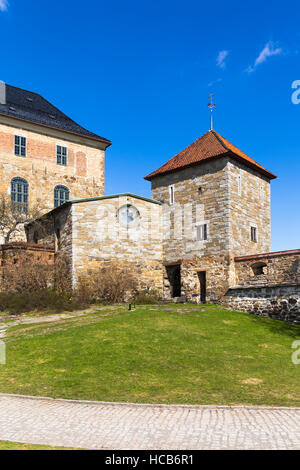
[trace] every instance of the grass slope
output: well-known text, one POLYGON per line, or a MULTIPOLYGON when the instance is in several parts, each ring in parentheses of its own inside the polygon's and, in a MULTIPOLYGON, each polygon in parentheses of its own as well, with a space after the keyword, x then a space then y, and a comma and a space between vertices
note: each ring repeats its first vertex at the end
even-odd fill
POLYGON ((3 450, 75 450, 77 449, 62 447, 53 447, 41 445, 27 444, 11 442, 12 441, 0 441, 0 451, 3 450))
POLYGON ((300 326, 226 310, 216 306, 172 305, 165 306, 143 306, 131 312, 124 311, 108 314, 104 312, 57 323, 21 326, 8 329, 5 340, 7 344, 7 364, 0 366, 0 392, 90 400, 117 401, 148 403, 170 403, 236 405, 241 404, 295 406, 300 406, 300 366, 292 363, 291 356, 294 351, 291 347, 293 341, 300 338, 300 326))

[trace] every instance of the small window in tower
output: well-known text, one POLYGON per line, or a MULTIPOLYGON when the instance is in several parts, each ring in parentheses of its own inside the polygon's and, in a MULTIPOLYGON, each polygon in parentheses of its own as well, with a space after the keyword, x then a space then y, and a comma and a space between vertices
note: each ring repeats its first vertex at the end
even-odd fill
POLYGON ((197 226, 197 241, 200 241, 207 240, 207 224, 202 224, 197 226))
POLYGON ((173 205, 174 203, 174 185, 172 185, 169 187, 170 199, 170 205, 173 205))
POLYGON ((57 145, 57 164, 63 165, 66 166, 67 164, 67 148, 59 145, 57 145))
POLYGON ((239 197, 241 195, 242 185, 241 179, 241 175, 239 175, 238 178, 238 193, 239 197))
POLYGON ((19 136, 15 136, 14 149, 15 147, 15 155, 17 156, 26 157, 26 138, 24 137, 19 136))
POLYGON ((252 226, 251 229, 251 241, 256 243, 257 241, 257 228, 252 226))

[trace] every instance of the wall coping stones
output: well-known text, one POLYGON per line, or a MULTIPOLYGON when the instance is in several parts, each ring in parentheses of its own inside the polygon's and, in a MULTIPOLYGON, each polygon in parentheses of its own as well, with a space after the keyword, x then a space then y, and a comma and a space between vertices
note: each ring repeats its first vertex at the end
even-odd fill
POLYGON ((291 287, 300 286, 300 284, 299 283, 295 283, 287 282, 289 283, 271 284, 264 284, 244 285, 238 285, 229 287, 228 290, 245 289, 243 290, 252 289, 273 288, 282 287, 291 287))
POLYGON ((236 262, 244 261, 254 259, 252 260, 257 260, 269 258, 279 257, 283 256, 300 255, 300 249, 293 249, 295 250, 291 250, 274 252, 259 254, 244 256, 239 257, 235 257, 234 260, 236 262))
POLYGON ((5 251, 13 249, 14 250, 21 250, 40 251, 47 251, 53 253, 55 252, 55 248, 49 245, 36 244, 24 242, 11 242, 13 243, 4 244, 0 245, 0 251, 5 251))

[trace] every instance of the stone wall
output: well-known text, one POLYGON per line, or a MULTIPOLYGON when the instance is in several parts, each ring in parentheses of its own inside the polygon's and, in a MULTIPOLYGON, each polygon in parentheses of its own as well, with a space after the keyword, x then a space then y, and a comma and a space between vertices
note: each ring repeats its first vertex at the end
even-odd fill
POLYGON ((228 162, 229 208, 228 220, 229 226, 229 251, 234 256, 252 255, 252 254, 269 252, 271 248, 271 225, 270 202, 270 181, 257 172, 236 161, 231 160, 228 162), (251 241, 251 227, 255 227, 257 234, 257 242, 251 241))
MULTIPOLYGON (((19 273, 19 267, 23 267, 26 265, 30 267, 33 265, 44 266, 49 266, 49 282, 53 283, 53 278, 55 259, 55 251, 53 246, 31 244, 23 242, 15 242, 0 246, 0 291, 6 291, 8 282, 10 287, 14 287, 14 282, 16 273, 19 273)), ((21 271, 24 276, 24 272, 28 272, 26 267, 26 271, 21 271)))
MULTIPOLYGON (((10 196, 10 187, 12 178, 17 177, 24 178, 29 184, 29 202, 33 203, 39 199, 45 207, 45 212, 54 208, 54 186, 59 185, 65 185, 70 191, 70 199, 100 196, 104 194, 104 148, 99 148, 100 144, 90 144, 84 139, 76 141, 66 134, 61 132, 57 137, 50 135, 46 135, 44 130, 40 133, 11 126, 0 123, 0 147, 1 151, 0 162, 0 192, 10 196), (27 140, 27 157, 14 156, 14 135, 24 136, 27 140), (56 145, 61 145, 67 147, 68 151, 67 167, 56 163, 56 145)), ((26 127, 26 123, 22 124, 26 127)))
POLYGON ((4 245, 0 245, 0 268, 19 265, 25 261, 36 262, 42 264, 54 264, 55 251, 53 246, 49 245, 38 245, 30 243, 20 242, 15 242, 8 244, 4 245))
POLYGON ((163 269, 162 262, 162 238, 161 215, 161 205, 140 197, 126 196, 109 197, 98 200, 78 203, 72 205, 72 218, 73 222, 72 241, 73 272, 75 281, 80 275, 84 275, 90 270, 96 269, 103 263, 131 264, 139 282, 141 288, 151 288, 161 293, 163 269), (139 218, 133 226, 123 226, 117 216, 119 208, 127 205, 132 205, 139 211, 139 218))
POLYGON ((51 212, 35 224, 28 226, 27 232, 28 240, 32 241, 34 237, 38 237, 38 243, 55 243, 56 251, 56 258, 68 260, 73 286, 81 276, 88 276, 91 271, 99 268, 102 264, 117 263, 121 265, 131 266, 139 282, 140 288, 150 288, 157 291, 161 296, 163 283, 162 246, 161 204, 151 200, 130 195, 97 198, 66 205, 51 212), (135 224, 126 226, 121 224, 117 215, 120 208, 129 205, 134 206, 140 214, 135 224))
POLYGON ((238 286, 264 285, 287 284, 300 284, 300 249, 296 250, 269 253, 257 255, 240 257, 235 257, 235 285, 238 286), (256 267, 261 267, 262 274, 256 274, 256 267))
MULTIPOLYGON (((200 290, 197 271, 207 270, 207 296, 209 300, 228 288, 228 262, 223 263, 229 251, 229 230, 228 221, 229 207, 228 174, 227 169, 228 159, 224 158, 156 177, 152 182, 152 198, 163 202, 163 226, 164 230, 163 247, 163 259, 165 265, 181 264, 181 295, 187 299, 197 301, 200 290), (197 241, 197 225, 207 224, 207 240, 197 241), (170 205, 169 185, 174 185, 174 204, 170 205)), ((166 268, 164 278, 164 298, 170 298, 171 294, 170 284, 166 268)))
MULTIPOLYGON (((152 198, 163 202, 163 259, 166 266, 181 265, 181 278, 182 296, 189 300, 199 301, 200 291, 199 272, 206 271, 206 297, 208 301, 215 302, 223 296, 229 287, 235 285, 235 275, 234 256, 265 251, 270 249, 270 185, 268 180, 255 171, 228 157, 223 157, 191 167, 153 178, 152 183, 152 198), (207 224, 207 240, 197 241, 197 225, 207 224), (257 242, 251 242, 251 226, 257 228, 257 242), (174 186, 174 204, 170 204, 170 185, 174 186)), ((170 298, 171 292, 170 280, 166 268, 164 276, 164 298, 170 298)))
POLYGON ((239 257, 235 257, 235 286, 231 287, 224 296, 221 302, 233 309, 243 311, 277 319, 293 322, 300 323, 300 250, 289 250, 291 251, 277 252, 239 257))
POLYGON ((234 287, 229 289, 224 298, 222 303, 237 311, 243 311, 261 316, 300 324, 300 285, 290 285, 263 286, 239 287, 234 287))

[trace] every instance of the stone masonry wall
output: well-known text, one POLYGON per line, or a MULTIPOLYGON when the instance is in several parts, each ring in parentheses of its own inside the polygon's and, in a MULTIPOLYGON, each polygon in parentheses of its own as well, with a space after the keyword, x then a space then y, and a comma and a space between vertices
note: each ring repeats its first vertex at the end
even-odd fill
POLYGON ((121 265, 131 265, 140 283, 140 288, 150 288, 157 291, 161 296, 163 281, 162 245, 161 205, 157 203, 142 198, 127 196, 107 197, 67 205, 57 209, 36 223, 28 226, 27 231, 28 242, 38 238, 38 243, 54 243, 56 248, 56 259, 66 259, 69 264, 70 276, 74 285, 80 276, 84 276, 104 263, 117 263, 121 265), (138 211, 140 216, 136 224, 127 227, 120 224, 117 214, 119 208, 128 204, 133 205, 138 211))
POLYGON ((278 252, 256 255, 240 257, 235 257, 235 275, 236 285, 230 288, 222 299, 222 303, 234 309, 286 321, 300 323, 300 250, 292 250, 284 252, 278 252), (262 269, 262 273, 257 272, 257 268, 262 269))
MULTIPOLYGON (((195 301, 199 301, 199 283, 197 272, 207 270, 207 297, 209 301, 215 299, 228 289, 228 264, 229 242, 229 226, 228 222, 229 206, 228 175, 227 167, 228 158, 213 161, 165 175, 157 176, 152 182, 152 198, 163 202, 163 225, 164 229, 163 252, 164 264, 168 265, 181 263, 182 296, 195 301), (207 240, 197 242, 197 225, 207 223, 207 240), (169 185, 174 185, 174 205, 170 205, 169 185)), ((165 271, 164 280, 164 298, 170 298, 170 285, 165 271)))
POLYGON ((47 245, 38 245, 21 242, 17 242, 4 245, 0 245, 0 267, 6 267, 18 265, 26 261, 40 262, 42 264, 54 264, 54 247, 47 245))
POLYGON ((229 190, 229 215, 230 245, 230 253, 234 256, 238 256, 249 255, 257 253, 265 253, 270 251, 271 247, 271 225, 270 202, 270 182, 266 178, 255 171, 236 161, 230 160, 228 164, 229 190), (257 242, 251 241, 251 225, 257 229, 257 242))
MULTIPOLYGON (((262 251, 268 251, 270 247, 270 186, 268 181, 256 172, 228 157, 224 157, 164 175, 157 176, 152 181, 152 198, 163 202, 163 225, 164 229, 163 256, 165 265, 181 264, 182 295, 189 300, 199 301, 200 289, 198 275, 199 271, 206 271, 207 300, 215 302, 222 297, 230 286, 235 284, 234 256, 262 251), (197 241, 197 228, 198 224, 207 224, 207 241, 197 241), (251 241, 251 226, 257 227, 257 243, 251 241), (170 205, 170 185, 174 185, 174 204, 170 205)), ((167 272, 164 273, 164 296, 169 299, 171 290, 167 272)))
POLYGON ((162 248, 161 205, 139 198, 127 196, 123 196, 79 203, 72 205, 72 222, 73 226, 72 235, 72 254, 74 281, 81 275, 85 275, 91 270, 96 269, 103 263, 116 262, 120 265, 130 263, 140 283, 140 288, 152 288, 161 294, 163 281, 162 248), (138 209, 140 216, 136 225, 126 227, 121 225, 117 216, 118 208, 128 204, 132 205, 138 209))
POLYGON ((234 287, 229 289, 224 298, 222 303, 237 311, 243 311, 261 316, 300 324, 300 285, 279 285, 275 286, 263 286, 241 287, 234 287))
POLYGON ((291 250, 284 252, 277 252, 247 257, 241 257, 235 258, 235 271, 236 277, 235 282, 235 286, 269 285, 284 284, 300 284, 300 250, 291 250), (259 265, 264 265, 262 274, 255 274, 255 267, 259 265))
MULTIPOLYGON (((20 266, 24 266, 24 263, 30 263, 30 265, 34 263, 41 265, 47 265, 54 266, 55 260, 55 256, 54 247, 47 245, 39 245, 22 242, 15 242, 0 246, 0 290, 5 290, 5 279, 11 268, 14 268, 20 266)), ((52 271, 52 266, 49 270, 52 271)))

